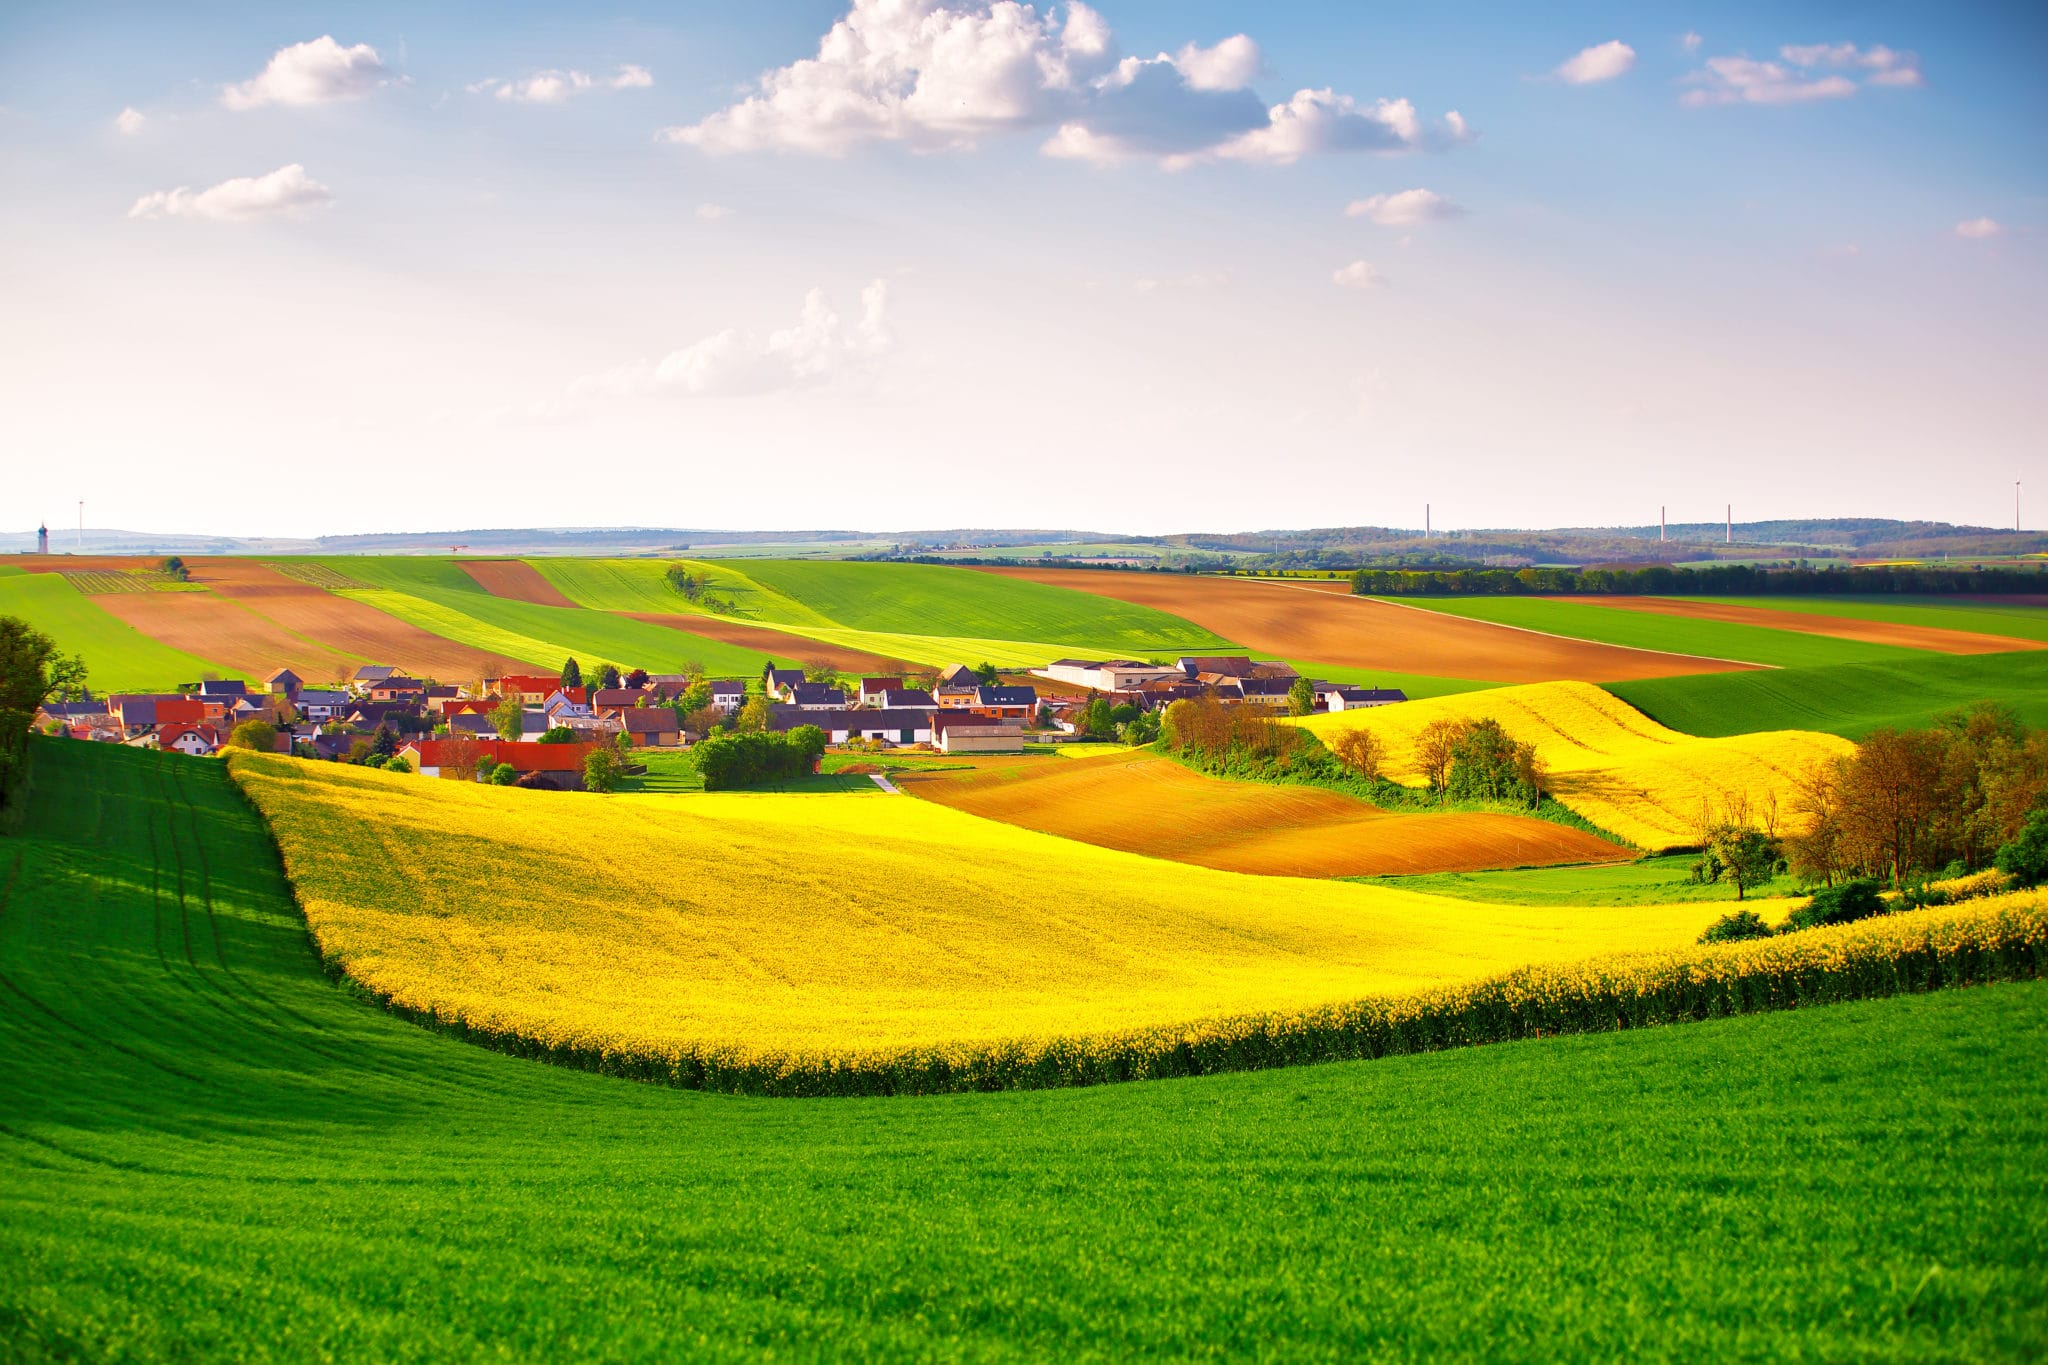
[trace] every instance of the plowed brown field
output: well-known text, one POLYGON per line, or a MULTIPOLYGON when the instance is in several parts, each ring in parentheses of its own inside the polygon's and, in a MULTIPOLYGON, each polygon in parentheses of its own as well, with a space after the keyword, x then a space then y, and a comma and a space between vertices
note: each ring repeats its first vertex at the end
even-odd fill
POLYGON ((649 613, 617 613, 631 619, 667 627, 742 648, 756 650, 792 665, 822 661, 846 673, 895 674, 920 670, 923 666, 774 629, 706 615, 649 613))
POLYGON ((980 759, 970 771, 948 770, 900 774, 891 779, 914 796, 982 817, 1096 845, 1223 870, 1258 874, 1327 877, 1444 871, 1627 860, 1631 852, 1582 831, 1531 818, 1489 813, 1393 813, 1331 791, 1209 778, 1160 755, 1139 751, 1081 759, 1043 755, 980 759))
POLYGON ((1078 590, 1169 611, 1262 655, 1342 666, 1509 683, 1563 680, 1602 682, 1748 669, 1756 665, 1600 644, 1468 620, 1350 595, 1347 584, 1324 587, 1164 573, 989 567, 985 571, 1078 590))
POLYGON ((543 606, 576 608, 580 605, 565 596, 532 566, 521 560, 486 560, 464 559, 457 561, 458 566, 488 592, 495 596, 543 606))
POLYGON ((1952 655, 1968 655, 2048 648, 2048 644, 2012 637, 1940 628, 1674 598, 1588 595, 1571 597, 1570 601, 1683 618, 1765 627, 1870 643, 1886 644, 1952 655))

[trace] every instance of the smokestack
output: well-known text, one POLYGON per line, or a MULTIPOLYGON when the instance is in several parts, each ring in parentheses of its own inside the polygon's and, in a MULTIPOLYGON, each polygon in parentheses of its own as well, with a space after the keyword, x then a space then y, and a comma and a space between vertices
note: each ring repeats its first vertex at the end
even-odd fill
POLYGON ((1732 503, 1727 505, 1726 543, 1732 544, 1732 503))

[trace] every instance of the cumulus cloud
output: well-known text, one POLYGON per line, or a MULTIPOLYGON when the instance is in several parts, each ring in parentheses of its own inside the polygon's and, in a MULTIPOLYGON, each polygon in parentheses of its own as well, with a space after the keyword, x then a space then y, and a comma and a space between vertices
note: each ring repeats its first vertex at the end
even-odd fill
POLYGON ((1634 65, 1636 54, 1632 47, 1618 40, 1612 40, 1582 50, 1558 66, 1553 73, 1557 78, 1569 84, 1579 85, 1603 82, 1622 76, 1634 65))
POLYGON ((893 347, 894 340, 887 321, 887 283, 877 278, 861 292, 861 317, 851 322, 840 317, 821 288, 808 292, 795 325, 765 334, 727 328, 652 362, 641 362, 576 380, 570 387, 571 399, 672 394, 704 396, 736 396, 815 386, 846 378, 870 367, 893 347))
POLYGON ((1374 289, 1382 285, 1384 280, 1379 271, 1363 260, 1357 260, 1333 272, 1332 281, 1340 287, 1364 290, 1374 289))
POLYGON ((1039 8, 1009 0, 857 0, 820 42, 817 54, 765 73, 748 96, 691 125, 662 129, 662 138, 718 154, 772 150, 838 155, 873 141, 899 142, 924 150, 967 147, 986 136, 1049 127, 1044 154, 1106 164, 1141 157, 1175 167, 1214 156, 1287 162, 1311 150, 1407 151, 1454 144, 1467 136, 1455 113, 1439 128, 1424 129, 1405 100, 1363 105, 1327 90, 1301 92, 1289 103, 1269 107, 1249 88, 1262 63, 1258 45, 1244 33, 1150 57, 1119 55, 1108 21, 1084 2, 1039 8))
POLYGON ((1691 88, 1682 97, 1682 102, 1695 107, 1739 103, 1777 105, 1852 97, 1864 84, 1894 87, 1915 87, 1925 84, 1917 55, 1880 46, 1861 49, 1850 43, 1782 46, 1778 60, 1756 60, 1742 55, 1707 58, 1702 69, 1686 79, 1691 88))
POLYGON ((126 107, 114 118, 115 125, 120 132, 127 135, 133 135, 141 131, 146 122, 145 115, 132 107, 126 107))
POLYGON ((1956 224, 1954 231, 1958 237, 1973 240, 1982 240, 1999 236, 2004 230, 2002 224, 1988 217, 1981 217, 1962 221, 1956 224))
POLYGON ((609 77, 595 77, 583 71, 570 69, 550 69, 515 78, 492 77, 466 87, 469 93, 489 93, 506 102, 544 104, 561 104, 575 96, 598 90, 620 90, 650 88, 655 80, 646 68, 632 64, 623 64, 609 77))
POLYGON ((1406 227, 1445 220, 1459 216, 1466 212, 1462 207, 1431 190, 1416 188, 1393 193, 1376 195, 1353 201, 1346 207, 1345 214, 1350 217, 1362 217, 1382 226, 1406 227))
POLYGON ((199 192, 185 187, 145 194, 134 203, 127 216, 132 219, 183 217, 225 222, 243 222, 272 217, 297 215, 331 202, 334 196, 328 187, 308 177, 302 166, 295 162, 263 176, 235 178, 199 192))
POLYGON ((345 48, 329 35, 278 50, 260 74, 245 82, 224 87, 221 100, 229 109, 248 110, 273 104, 314 105, 364 96, 386 82, 387 71, 375 50, 365 43, 345 48))

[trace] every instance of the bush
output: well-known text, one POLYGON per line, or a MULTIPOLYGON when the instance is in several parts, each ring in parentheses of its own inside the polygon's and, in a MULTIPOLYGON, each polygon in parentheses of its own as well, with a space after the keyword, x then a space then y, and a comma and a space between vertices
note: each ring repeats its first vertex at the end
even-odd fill
POLYGON ((372 769, 384 769, 388 761, 387 757, 373 752, 364 758, 362 766, 372 769))
POLYGON ((1785 932, 1852 922, 1887 913, 1888 909, 1875 880, 1862 879, 1843 883, 1817 891, 1807 904, 1790 912, 1784 926, 1785 932))
POLYGON ((574 732, 567 726, 554 726, 542 733, 536 742, 547 744, 565 744, 575 742, 574 732))
POLYGON ((413 764, 403 754, 387 760, 384 771, 396 773, 411 773, 415 771, 413 764))
POLYGON ((814 771, 825 747, 825 735, 819 727, 806 725, 782 733, 741 731, 709 737, 695 748, 696 764, 707 791, 732 790, 804 775, 814 771))
POLYGON ((498 765, 491 774, 489 780, 492 785, 499 786, 513 786, 518 780, 520 775, 513 765, 507 763, 498 765))
POLYGON ((486 783, 492 782, 498 765, 495 759, 485 756, 479 760, 476 770, 476 781, 486 783))
POLYGON ((1753 911, 1745 909, 1726 915, 1715 921, 1703 932, 1698 941, 1702 943, 1729 942, 1772 937, 1774 931, 1753 911))
POLYGON ((260 752, 274 752, 277 733, 275 727, 266 722, 258 720, 246 720, 235 726, 227 742, 228 746, 260 752))
POLYGON ((1998 849, 1995 856, 1995 867, 2021 887, 2032 887, 2048 879, 2048 809, 2036 809, 2015 838, 1998 849))

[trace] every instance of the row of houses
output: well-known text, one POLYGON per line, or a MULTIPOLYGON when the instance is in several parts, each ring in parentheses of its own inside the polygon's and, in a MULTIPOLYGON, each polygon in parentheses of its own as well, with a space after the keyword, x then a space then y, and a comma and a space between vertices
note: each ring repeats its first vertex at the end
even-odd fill
MULTIPOLYGON (((1060 659, 1032 672, 1037 676, 1104 695, 1117 702, 1131 702, 1145 709, 1157 709, 1177 700, 1211 696, 1227 704, 1248 704, 1273 708, 1285 707, 1301 675, 1290 664, 1275 660, 1256 660, 1246 656, 1182 656, 1169 665, 1122 659, 1093 660, 1073 658, 1060 659)), ((1338 711, 1391 704, 1407 700, 1402 690, 1311 680, 1316 711, 1338 711)))

